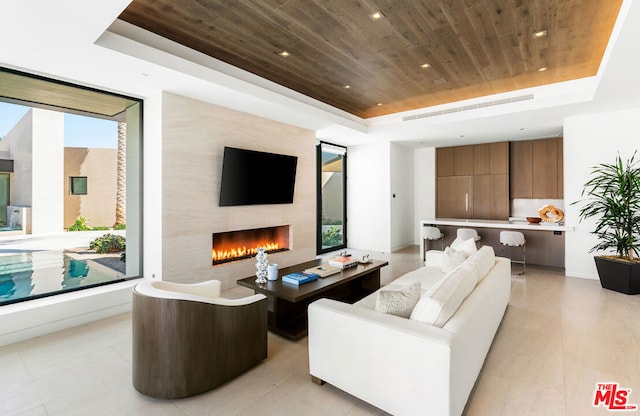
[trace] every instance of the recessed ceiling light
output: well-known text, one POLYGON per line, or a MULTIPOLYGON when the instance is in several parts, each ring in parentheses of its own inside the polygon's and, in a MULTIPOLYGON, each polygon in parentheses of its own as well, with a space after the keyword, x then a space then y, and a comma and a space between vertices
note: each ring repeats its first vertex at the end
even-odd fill
POLYGON ((541 31, 534 32, 533 35, 534 38, 539 38, 547 36, 547 30, 539 30, 541 31))
POLYGON ((428 63, 423 63, 425 64, 421 64, 420 67, 424 69, 431 67, 432 66, 428 63))
POLYGON ((541 67, 536 70, 539 72, 543 72, 547 70, 549 68, 545 67, 541 67))
POLYGON ((345 90, 346 89, 350 89, 351 87, 351 86, 347 84, 348 85, 344 85, 345 90))
POLYGON ((384 17, 384 14, 380 11, 379 10, 369 14, 369 18, 374 21, 376 21, 384 17))
POLYGON ((288 51, 284 50, 280 52, 277 53, 282 57, 286 57, 290 56, 290 53, 288 51))
POLYGON ((378 105, 376 106, 381 106, 384 104, 380 102, 376 104, 378 105))

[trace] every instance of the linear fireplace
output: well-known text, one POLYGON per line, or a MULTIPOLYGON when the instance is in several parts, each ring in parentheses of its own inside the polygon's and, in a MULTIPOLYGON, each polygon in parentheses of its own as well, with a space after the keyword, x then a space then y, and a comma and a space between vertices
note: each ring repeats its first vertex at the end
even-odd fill
POLYGON ((279 226, 217 233, 213 233, 212 244, 212 265, 217 265, 243 259, 249 258, 255 256, 257 247, 265 247, 268 253, 290 250, 290 225, 279 226))

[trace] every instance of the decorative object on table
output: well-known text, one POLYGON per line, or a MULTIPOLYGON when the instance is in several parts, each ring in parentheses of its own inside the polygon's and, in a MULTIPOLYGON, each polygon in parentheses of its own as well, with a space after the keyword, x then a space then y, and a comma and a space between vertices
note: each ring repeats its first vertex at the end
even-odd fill
POLYGON ((278 265, 274 263, 270 263, 272 264, 268 264, 267 271, 267 279, 270 281, 274 281, 278 280, 278 265))
POLYGON ((298 285, 314 281, 318 279, 318 275, 314 273, 298 272, 293 273, 282 276, 282 282, 298 285))
POLYGON ((542 220, 542 218, 538 217, 526 217, 526 220, 531 224, 537 224, 541 222, 542 220))
POLYGON ((361 264, 367 264, 371 262, 370 254, 366 254, 362 256, 358 259, 358 262, 361 264))
POLYGON ((546 222, 559 222, 563 220, 565 215, 563 211, 553 205, 549 204, 544 206, 539 210, 539 214, 542 220, 546 222))
POLYGON ((333 266, 338 267, 343 270, 352 267, 357 266, 358 260, 352 257, 351 255, 344 253, 339 256, 329 260, 329 265, 333 266))
POLYGON ((592 168, 591 177, 585 184, 581 195, 582 199, 571 204, 584 203, 579 212, 580 221, 594 217, 596 223, 593 233, 600 241, 588 252, 616 250, 616 255, 599 255, 594 257, 602 287, 627 294, 640 294, 640 261, 637 257, 640 253, 640 163, 635 159, 637 151, 632 156, 624 163, 618 153, 614 164, 602 163, 592 168))
POLYGON ((257 253, 255 257, 256 259, 256 270, 257 268, 256 274, 257 278, 255 283, 262 284, 268 283, 266 278, 268 273, 267 269, 268 265, 266 249, 263 247, 259 247, 255 249, 257 253))
POLYGON ((342 269, 337 267, 325 264, 323 264, 318 266, 304 270, 305 273, 316 274, 320 277, 326 277, 338 273, 342 271, 342 269))

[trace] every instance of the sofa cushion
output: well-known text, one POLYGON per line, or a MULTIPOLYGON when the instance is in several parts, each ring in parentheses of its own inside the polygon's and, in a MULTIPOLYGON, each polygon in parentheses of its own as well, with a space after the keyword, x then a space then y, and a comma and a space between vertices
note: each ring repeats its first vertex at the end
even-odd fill
POLYGON ((440 268, 442 272, 447 273, 452 271, 463 263, 468 258, 465 252, 461 250, 457 250, 451 247, 446 247, 442 255, 441 267, 440 268))
POLYGON ((477 248, 475 240, 473 238, 465 239, 457 238, 451 243, 451 248, 456 250, 463 251, 468 258, 477 252, 477 248))
POLYGON ((495 263, 495 253, 493 247, 486 245, 482 247, 466 261, 474 265, 478 270, 478 284, 486 276, 493 267, 495 263))
POLYGON ((476 285, 478 277, 478 269, 472 264, 465 262, 464 264, 445 276, 428 291, 422 296, 413 309, 409 318, 422 322, 439 327, 442 327, 456 311, 468 295, 472 292, 476 285))
POLYGON ((377 292, 376 309, 378 311, 406 318, 409 318, 414 307, 420 298, 421 292, 421 285, 419 282, 415 282, 398 290, 388 290, 382 289, 377 292))

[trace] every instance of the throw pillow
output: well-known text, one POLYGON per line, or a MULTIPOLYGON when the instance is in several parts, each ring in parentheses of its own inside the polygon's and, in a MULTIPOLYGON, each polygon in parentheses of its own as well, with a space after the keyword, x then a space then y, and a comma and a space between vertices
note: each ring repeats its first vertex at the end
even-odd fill
POLYGON ((441 327, 452 317, 464 300, 473 290, 477 282, 478 271, 476 267, 468 263, 465 263, 453 272, 445 276, 431 289, 423 295, 415 306, 410 316, 411 320, 415 320, 439 327, 441 327))
POLYGON ((460 239, 461 238, 456 238, 451 245, 451 247, 457 250, 463 251, 466 255, 468 257, 474 254, 477 250, 476 243, 474 239, 472 238, 464 240, 460 239))
POLYGON ((484 278, 493 267, 495 263, 495 253, 493 247, 485 245, 478 250, 475 254, 468 259, 468 262, 476 266, 478 270, 478 283, 484 278))
POLYGON ((411 315, 414 307, 420 298, 421 290, 421 282, 415 282, 399 290, 384 290, 382 289, 378 291, 375 310, 385 313, 407 318, 411 315))
POLYGON ((447 273, 453 270, 464 263, 467 257, 466 253, 464 251, 455 249, 450 247, 446 247, 442 255, 441 270, 442 272, 447 273))

